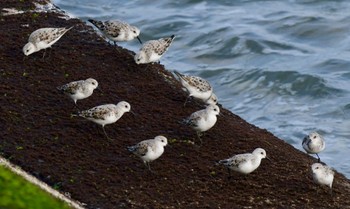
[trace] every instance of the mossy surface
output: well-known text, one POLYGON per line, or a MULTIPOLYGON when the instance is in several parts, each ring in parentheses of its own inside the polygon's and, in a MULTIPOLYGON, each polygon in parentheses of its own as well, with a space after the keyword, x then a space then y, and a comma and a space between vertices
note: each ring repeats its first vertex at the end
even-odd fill
POLYGON ((55 209, 66 209, 70 208, 67 204, 53 197, 35 185, 32 184, 16 174, 15 174, 5 167, 0 165, 0 208, 9 209, 48 209, 46 208, 55 209))

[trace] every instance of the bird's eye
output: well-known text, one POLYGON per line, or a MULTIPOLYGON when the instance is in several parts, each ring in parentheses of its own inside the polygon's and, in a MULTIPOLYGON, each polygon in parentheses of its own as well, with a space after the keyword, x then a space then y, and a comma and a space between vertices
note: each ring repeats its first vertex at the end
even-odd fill
POLYGON ((92 82, 93 85, 95 85, 95 82, 92 82))
POLYGON ((214 110, 215 111, 217 111, 216 107, 214 110))
POLYGON ((128 108, 128 105, 125 105, 125 108, 128 108))
POLYGON ((261 155, 263 155, 263 152, 261 152, 261 155))
POLYGON ((132 31, 135 33, 136 35, 136 31, 132 31))
POLYGON ((315 139, 317 137, 316 134, 313 138, 315 139))
POLYGON ((29 49, 27 49, 26 52, 29 52, 29 49))
POLYGON ((164 140, 160 140, 163 142, 164 142, 164 140))

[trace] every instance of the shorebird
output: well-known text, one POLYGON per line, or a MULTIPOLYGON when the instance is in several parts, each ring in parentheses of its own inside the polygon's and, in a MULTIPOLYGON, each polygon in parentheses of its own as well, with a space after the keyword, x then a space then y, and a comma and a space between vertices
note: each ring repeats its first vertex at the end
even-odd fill
POLYGON ((184 107, 187 102, 188 98, 191 97, 198 99, 208 104, 214 104, 214 106, 217 102, 217 98, 215 94, 213 94, 213 89, 209 82, 206 80, 200 77, 196 76, 184 75, 176 71, 173 72, 176 74, 180 81, 182 85, 187 91, 189 95, 186 100, 184 105, 184 107))
POLYGON ((229 174, 229 179, 231 176, 231 170, 244 174, 248 174, 252 172, 257 169, 260 165, 261 161, 263 158, 267 158, 265 149, 260 148, 256 148, 252 153, 238 154, 230 158, 218 161, 218 164, 220 164, 224 165, 227 169, 229 174))
POLYGON ((93 91, 98 87, 98 83, 95 79, 91 78, 89 78, 85 80, 74 81, 61 86, 57 87, 57 89, 67 95, 74 101, 75 105, 76 107, 77 105, 77 100, 85 99, 86 98, 92 95, 93 91))
POLYGON ((104 127, 106 125, 114 123, 120 119, 123 115, 124 113, 129 112, 130 112, 131 108, 130 104, 128 102, 122 101, 117 104, 118 105, 112 104, 107 104, 94 107, 88 110, 80 111, 77 115, 98 124, 102 126, 103 131, 105 135, 108 139, 111 139, 107 134, 104 127))
POLYGON ((318 162, 320 162, 320 157, 318 156, 318 152, 319 153, 325 149, 325 143, 324 139, 321 135, 316 132, 312 132, 303 139, 302 144, 303 147, 306 152, 310 154, 316 154, 318 158, 318 162))
POLYGON ((193 113, 187 118, 184 121, 185 124, 188 125, 194 129, 197 133, 197 135, 202 145, 201 134, 206 131, 207 131, 212 128, 215 124, 217 120, 217 116, 220 112, 219 106, 215 105, 208 105, 205 109, 197 111, 193 113))
POLYGON ((313 178, 314 182, 320 185, 326 185, 330 187, 332 194, 332 185, 334 178, 334 172, 329 166, 321 164, 322 163, 315 163, 310 167, 312 168, 313 178))
MULTIPOLYGON (((50 47, 55 43, 68 31, 74 27, 69 27, 71 28, 42 28, 35 31, 31 33, 29 37, 28 42, 23 48, 23 53, 27 56, 42 49, 45 49, 50 47)), ((44 51, 43 57, 45 56, 45 52, 44 51)))
POLYGON ((153 63, 159 61, 162 56, 168 49, 173 41, 175 37, 175 35, 170 36, 172 37, 165 38, 161 38, 157 40, 150 40, 143 44, 140 50, 134 57, 136 64, 142 64, 153 63))
POLYGON ((162 155, 164 151, 164 148, 167 144, 167 138, 163 136, 157 136, 153 139, 150 139, 142 141, 135 145, 127 147, 128 150, 134 154, 142 159, 144 163, 148 168, 151 172, 150 163, 150 162, 154 161, 162 155))
POLYGON ((98 28, 106 38, 114 42, 115 47, 116 46, 116 42, 129 41, 133 40, 133 39, 137 38, 140 43, 142 44, 142 42, 139 37, 140 33, 140 30, 135 26, 133 26, 123 21, 117 20, 100 21, 91 19, 87 20, 98 28))

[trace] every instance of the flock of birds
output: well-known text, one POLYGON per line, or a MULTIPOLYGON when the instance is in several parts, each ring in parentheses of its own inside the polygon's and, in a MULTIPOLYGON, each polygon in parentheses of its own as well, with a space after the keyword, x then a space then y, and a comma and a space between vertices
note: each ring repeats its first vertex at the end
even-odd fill
MULTIPOLYGON (((220 113, 220 108, 216 105, 218 100, 209 82, 202 78, 196 76, 184 75, 178 72, 174 72, 189 95, 186 100, 184 106, 190 97, 200 100, 208 105, 206 108, 193 113, 183 121, 195 130, 202 145, 201 134, 212 128, 215 124, 220 113)), ((325 149, 325 142, 323 138, 320 134, 313 132, 305 137, 302 144, 307 153, 312 154, 316 154, 318 158, 318 163, 314 163, 311 167, 314 181, 318 184, 330 186, 331 190, 334 177, 334 171, 328 166, 320 163, 319 153, 325 149)), ((117 122, 126 112, 131 112, 131 106, 127 101, 122 101, 117 104, 108 104, 97 106, 87 110, 79 111, 77 115, 98 124, 102 126, 103 132, 108 139, 110 139, 103 126, 117 122)), ((117 20, 105 21, 90 20, 87 20, 92 23, 106 38, 115 43, 121 41, 129 41, 137 38, 141 44, 140 34, 140 30, 136 27, 122 21, 117 20)), ((52 46, 55 43, 67 32, 74 27, 68 28, 41 28, 31 33, 29 37, 28 42, 23 48, 23 53, 27 56, 33 53, 52 46)), ((230 158, 216 162, 227 167, 230 177, 231 175, 230 170, 245 174, 249 174, 259 167, 262 159, 267 158, 266 151, 261 148, 256 148, 252 153, 248 153, 235 155, 230 158)), ((134 55, 135 64, 144 64, 158 62, 162 56, 169 48, 175 37, 173 34, 172 36, 148 41, 143 44, 138 53, 134 55)), ((128 147, 128 150, 141 158, 150 171, 151 169, 149 163, 160 157, 164 153, 164 148, 168 143, 167 138, 160 135, 152 139, 142 141, 135 145, 128 147)), ((87 78, 89 79, 70 82, 57 88, 71 98, 76 106, 78 100, 84 99, 92 95, 94 90, 98 87, 98 82, 92 78, 87 78)))

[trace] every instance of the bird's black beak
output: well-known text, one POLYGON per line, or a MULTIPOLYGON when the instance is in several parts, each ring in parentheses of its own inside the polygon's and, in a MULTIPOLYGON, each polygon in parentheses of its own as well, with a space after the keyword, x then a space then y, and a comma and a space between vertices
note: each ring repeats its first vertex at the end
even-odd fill
POLYGON ((142 43, 142 42, 140 38, 139 37, 138 35, 137 38, 140 43, 141 45, 142 43))
POLYGON ((101 93, 103 93, 103 92, 100 87, 98 87, 95 89, 101 93))

